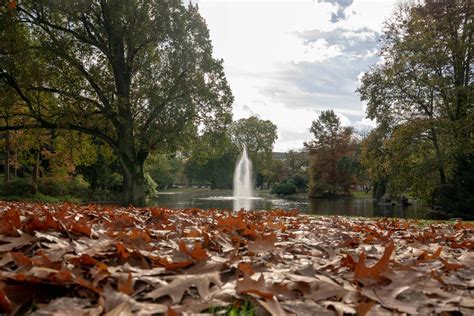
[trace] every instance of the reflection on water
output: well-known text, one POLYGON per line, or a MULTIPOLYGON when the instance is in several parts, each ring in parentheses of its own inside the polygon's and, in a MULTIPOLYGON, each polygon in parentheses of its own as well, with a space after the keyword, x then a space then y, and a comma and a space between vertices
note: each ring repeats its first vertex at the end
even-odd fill
MULTIPOLYGON (((417 205, 416 202, 408 206, 381 204, 369 198, 358 199, 350 198, 324 198, 310 199, 303 197, 295 197, 285 198, 257 192, 253 202, 255 210, 274 209, 298 209, 302 212, 321 215, 340 215, 370 217, 389 217, 412 218, 428 218, 426 212, 428 207, 421 205, 417 205)), ((219 191, 204 190, 195 192, 166 192, 160 195, 155 199, 149 202, 150 205, 172 208, 201 208, 206 209, 215 208, 232 210, 233 204, 232 191, 217 190, 219 191)))

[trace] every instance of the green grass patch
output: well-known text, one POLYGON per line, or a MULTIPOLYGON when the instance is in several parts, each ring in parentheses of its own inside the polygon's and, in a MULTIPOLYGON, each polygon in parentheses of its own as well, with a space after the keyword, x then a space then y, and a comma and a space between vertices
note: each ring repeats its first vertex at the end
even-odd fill
POLYGON ((246 301, 244 302, 236 302, 234 305, 230 306, 213 307, 205 310, 204 313, 208 313, 214 315, 238 316, 254 316, 255 314, 255 308, 250 302, 246 301))
POLYGON ((80 203, 81 199, 69 195, 61 196, 49 196, 39 193, 35 195, 31 195, 19 196, 14 195, 0 196, 0 200, 11 201, 23 201, 39 203, 49 203, 51 204, 68 202, 73 203, 80 203))

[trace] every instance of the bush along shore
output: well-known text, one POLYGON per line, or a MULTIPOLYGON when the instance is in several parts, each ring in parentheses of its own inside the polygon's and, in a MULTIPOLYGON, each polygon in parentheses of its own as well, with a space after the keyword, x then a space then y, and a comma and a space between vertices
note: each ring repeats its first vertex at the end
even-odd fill
POLYGON ((315 217, 284 210, 228 212, 224 211, 195 209, 173 210, 161 208, 125 208, 101 205, 45 204, 0 201, 0 313, 13 314, 39 312, 43 314, 57 313, 99 315, 104 314, 207 313, 243 312, 259 315, 272 314, 323 315, 400 313, 415 314, 474 314, 474 308, 474 224, 460 222, 425 222, 394 219, 364 219, 340 217, 315 217))

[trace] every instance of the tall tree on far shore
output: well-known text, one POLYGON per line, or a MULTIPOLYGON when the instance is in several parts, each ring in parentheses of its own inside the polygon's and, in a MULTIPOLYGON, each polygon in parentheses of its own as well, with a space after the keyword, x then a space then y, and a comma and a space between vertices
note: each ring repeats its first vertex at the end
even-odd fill
MULTIPOLYGON (((474 156, 474 105, 473 101, 474 81, 472 66, 474 62, 474 6, 471 0, 459 0, 443 1, 428 0, 400 6, 386 24, 380 52, 383 61, 376 65, 362 77, 361 86, 358 90, 362 100, 367 101, 367 113, 369 118, 374 119, 387 130, 386 151, 386 169, 389 174, 389 187, 395 193, 410 189, 416 195, 438 205, 443 203, 445 208, 468 209, 469 205, 453 207, 453 202, 460 199, 458 193, 464 196, 474 195, 474 191, 466 186, 455 183, 457 170, 465 169, 465 161, 471 161, 474 156)), ((469 173, 474 174, 473 167, 469 173)))
POLYGON ((277 126, 269 120, 263 120, 255 116, 248 117, 250 118, 241 119, 232 123, 230 127, 230 135, 232 141, 241 151, 244 145, 246 147, 255 169, 259 173, 261 173, 266 163, 268 163, 272 158, 271 153, 272 155, 273 146, 278 137, 277 132, 277 126))
POLYGON ((5 26, 0 32, 0 80, 18 94, 30 120, 26 123, 15 125, 0 124, 0 130, 44 128, 74 130, 99 138, 111 147, 118 159, 123 177, 123 200, 125 204, 143 205, 145 200, 143 165, 150 152, 173 150, 185 146, 202 130, 216 130, 230 123, 233 98, 222 68, 222 61, 212 58, 212 46, 206 24, 195 5, 184 5, 181 1, 141 0, 73 0, 69 1, 22 1, 1 10, 0 23, 5 26), (4 45, 13 37, 17 43, 13 46, 4 45))
POLYGON ((322 194, 335 195, 339 193, 349 194, 351 181, 347 177, 346 172, 341 172, 338 168, 338 164, 343 157, 350 157, 353 153, 354 149, 353 134, 353 127, 342 127, 340 120, 332 109, 321 113, 317 120, 313 121, 310 131, 314 134, 314 139, 310 142, 304 145, 309 151, 310 155, 309 178, 309 192, 310 196, 314 196, 322 194))

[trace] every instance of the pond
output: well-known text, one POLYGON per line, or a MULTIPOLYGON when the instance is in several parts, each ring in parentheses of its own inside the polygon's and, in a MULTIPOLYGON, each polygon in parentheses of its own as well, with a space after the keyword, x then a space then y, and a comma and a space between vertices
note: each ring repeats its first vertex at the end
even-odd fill
MULTIPOLYGON (((322 198, 310 199, 304 196, 288 197, 283 197, 272 195, 266 192, 257 192, 253 205, 255 210, 280 209, 298 209, 302 212, 311 214, 326 215, 337 215, 371 217, 395 217, 404 218, 435 219, 437 214, 429 213, 427 205, 420 205, 413 201, 411 205, 406 206, 386 204, 381 204, 370 198, 353 198, 349 197, 335 198, 322 198)), ((150 205, 172 208, 200 208, 207 209, 211 208, 226 209, 232 210, 233 206, 232 191, 228 190, 198 190, 194 191, 187 191, 165 192, 160 193, 156 199, 149 201, 150 205)))

